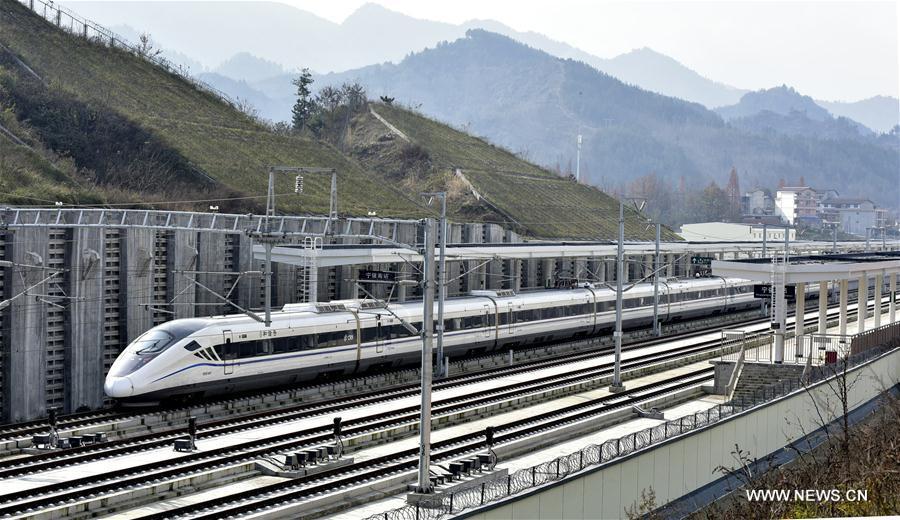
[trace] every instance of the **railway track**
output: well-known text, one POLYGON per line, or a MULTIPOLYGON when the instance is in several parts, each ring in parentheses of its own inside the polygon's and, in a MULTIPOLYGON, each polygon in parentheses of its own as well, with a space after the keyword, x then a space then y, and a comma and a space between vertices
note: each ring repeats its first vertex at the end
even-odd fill
MULTIPOLYGON (((169 478, 198 470, 208 470, 210 460, 219 465, 231 465, 330 440, 331 427, 326 420, 321 427, 309 428, 277 438, 245 443, 209 452, 203 452, 176 459, 130 468, 126 471, 116 471, 87 478, 42 486, 15 493, 0 495, 0 516, 19 513, 66 501, 77 500, 81 495, 78 490, 58 495, 52 495, 61 491, 83 488, 93 494, 139 485, 150 479, 169 478), (141 476, 131 480, 120 480, 133 474, 141 476), (174 466, 161 473, 156 471, 167 466, 174 466), (104 487, 101 482, 113 481, 104 487)), ((438 418, 473 408, 507 400, 518 399, 524 395, 575 384, 592 379, 607 377, 612 374, 612 363, 605 363, 595 367, 584 368, 576 371, 503 386, 470 394, 433 401, 433 418, 438 418)), ((175 438, 184 437, 179 434, 149 436, 143 444, 127 443, 115 448, 81 455, 76 458, 58 458, 14 466, 0 474, 4 478, 52 470, 60 467, 169 446, 175 438)), ((345 421, 345 431, 349 436, 419 421, 419 405, 411 405, 385 413, 345 421)), ((716 345, 710 344, 688 346, 663 353, 648 354, 628 359, 623 365, 624 371, 693 354, 716 349, 716 345)), ((247 428, 248 420, 224 421, 201 428, 198 433, 198 440, 207 439, 247 428)), ((327 415, 385 400, 384 396, 349 401, 319 410, 318 415, 327 415)), ((277 417, 261 418, 256 428, 266 423, 285 422, 282 413, 277 417)), ((309 416, 309 410, 291 411, 292 420, 302 415, 309 416)), ((405 397, 419 395, 417 390, 405 397)), ((501 411, 509 411, 514 407, 506 407, 501 411)))
MULTIPOLYGON (((333 413, 350 408, 418 395, 419 384, 410 384, 390 389, 370 392, 350 397, 280 408, 203 424, 199 432, 199 439, 231 433, 252 427, 261 427, 291 421, 301 417, 333 413)), ((0 462, 0 479, 52 469, 56 467, 90 461, 98 455, 117 456, 162 446, 174 439, 184 436, 184 432, 180 430, 138 436, 96 445, 89 445, 63 451, 38 454, 30 457, 0 462)), ((602 348, 594 351, 562 355, 557 358, 540 360, 487 370, 474 374, 455 376, 436 383, 432 390, 437 391, 491 380, 502 376, 564 365, 613 353, 613 348, 602 348)), ((561 375, 516 384, 491 390, 495 394, 505 392, 504 396, 509 396, 511 391, 543 389, 601 376, 610 365, 606 364, 599 367, 587 367, 561 375)), ((711 339, 698 344, 670 349, 663 353, 653 353, 629 358, 622 366, 627 369, 668 360, 713 349, 718 345, 718 339, 711 339)), ((666 338, 628 346, 626 352, 670 341, 676 338, 666 338)), ((694 332, 677 338, 681 340, 709 334, 708 332, 694 332)), ((807 319, 810 324, 814 319, 807 319)))
MULTIPOLYGON (((418 464, 418 448, 416 447, 305 477, 261 487, 244 492, 171 509, 160 513, 143 517, 148 520, 157 520, 189 516, 193 518, 218 518, 233 517, 303 500, 324 492, 338 490, 383 477, 414 470, 418 464)), ((495 447, 500 445, 601 414, 632 406, 653 398, 710 381, 714 368, 705 368, 690 373, 632 389, 627 396, 613 394, 534 416, 495 425, 495 447)), ((483 432, 461 434, 432 444, 431 459, 433 464, 484 451, 483 432)))
MULTIPOLYGON (((120 470, 113 471, 86 478, 42 486, 14 493, 0 495, 0 516, 26 514, 91 496, 145 485, 149 482, 168 479, 317 444, 329 441, 331 428, 327 425, 267 439, 120 470)), ((400 388, 312 404, 303 405, 203 424, 199 432, 199 439, 205 439, 252 428, 258 428, 314 415, 331 415, 345 410, 419 394, 417 385, 406 385, 400 388)), ((183 437, 183 433, 167 432, 36 456, 0 464, 0 479, 123 455, 170 445, 174 438, 183 437)), ((469 395, 439 400, 433 403, 435 418, 458 411, 518 397, 525 393, 534 393, 609 375, 611 363, 584 368, 569 372, 496 388, 469 395)), ((497 368, 473 374, 455 376, 435 384, 435 390, 484 381, 513 373, 518 373, 567 364, 611 352, 611 347, 497 368)), ((418 420, 418 406, 410 406, 384 414, 345 421, 345 434, 356 435, 418 420)), ((718 338, 701 343, 630 358, 622 366, 626 370, 714 349, 718 346, 718 338)), ((707 330, 674 337, 662 338, 629 346, 626 351, 666 342, 709 334, 707 330)), ((752 320, 756 323, 766 320, 752 320)))

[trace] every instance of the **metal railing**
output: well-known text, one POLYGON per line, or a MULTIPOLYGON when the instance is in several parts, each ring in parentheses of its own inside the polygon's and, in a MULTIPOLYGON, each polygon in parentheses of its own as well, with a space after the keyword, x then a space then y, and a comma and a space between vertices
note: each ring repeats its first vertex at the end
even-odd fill
POLYGON ((224 92, 192 76, 186 68, 163 57, 145 52, 122 36, 107 28, 55 3, 51 0, 19 0, 20 3, 26 6, 33 12, 59 28, 71 34, 99 44, 121 49, 145 60, 182 79, 198 89, 216 97, 233 107, 238 105, 224 92))
POLYGON ((365 520, 436 520, 470 509, 476 508, 548 483, 558 481, 587 468, 607 463, 658 443, 716 423, 726 418, 764 404, 795 391, 840 375, 844 370, 849 369, 896 348, 894 340, 888 344, 869 348, 841 359, 838 363, 811 367, 802 377, 790 378, 757 389, 751 395, 698 412, 662 423, 616 439, 611 439, 599 444, 592 444, 576 452, 491 480, 482 481, 470 487, 446 493, 438 493, 431 499, 370 516, 365 520))

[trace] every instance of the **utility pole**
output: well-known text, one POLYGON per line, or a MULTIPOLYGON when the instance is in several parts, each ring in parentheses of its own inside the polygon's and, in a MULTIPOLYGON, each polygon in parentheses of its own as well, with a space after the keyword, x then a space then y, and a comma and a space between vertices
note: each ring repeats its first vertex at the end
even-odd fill
POLYGON ((617 268, 616 313, 616 317, 614 337, 615 341, 615 349, 614 372, 612 384, 610 386, 610 392, 617 393, 626 390, 621 380, 621 364, 623 293, 624 261, 624 200, 620 200, 618 227, 619 234, 618 238, 617 257, 617 268))
POLYGON ((837 223, 833 224, 833 235, 832 248, 832 252, 834 255, 837 251, 836 245, 837 231, 837 223))
POLYGON ((767 257, 767 237, 768 239, 767 227, 768 227, 766 223, 764 223, 763 226, 763 233, 762 252, 762 256, 763 258, 767 257))
POLYGON ((435 197, 439 198, 441 206, 440 208, 439 235, 440 239, 439 248, 439 254, 437 274, 437 294, 438 302, 437 306, 436 353, 436 358, 438 366, 435 372, 438 377, 444 377, 447 375, 444 360, 443 342, 444 324, 444 306, 446 294, 446 249, 448 226, 446 214, 447 210, 446 199, 446 192, 436 192, 432 193, 424 193, 423 196, 430 197, 428 202, 429 206, 435 197))
POLYGON ((432 378, 434 289, 435 247, 435 224, 434 219, 425 219, 425 244, 423 273, 424 277, 423 284, 424 294, 423 327, 422 333, 423 343, 421 362, 421 379, 422 383, 421 394, 420 441, 417 493, 432 493, 433 489, 431 484, 429 471, 430 465, 431 405, 431 388, 432 378))
POLYGON ((654 336, 660 336, 661 332, 659 324, 659 271, 661 268, 660 263, 660 247, 661 227, 661 223, 655 223, 655 246, 654 269, 654 286, 653 315, 654 319, 653 326, 653 330, 654 336))
POLYGON ((790 228, 786 226, 784 229, 784 260, 787 264, 789 257, 789 252, 790 236, 789 234, 790 228))
POLYGON ((582 144, 582 135, 578 133, 577 138, 577 143, 576 166, 576 182, 580 182, 580 159, 582 144))
POLYGON ((271 327, 271 307, 272 275, 271 257, 274 244, 284 241, 283 233, 272 232, 272 219, 276 217, 275 202, 275 173, 292 173, 298 176, 295 186, 295 190, 299 195, 302 191, 302 174, 330 173, 332 177, 329 222, 337 217, 336 169, 331 168, 273 166, 268 169, 268 181, 266 207, 266 212, 261 231, 249 231, 247 235, 265 245, 265 259, 264 276, 265 282, 264 293, 265 305, 264 323, 265 327, 271 327))

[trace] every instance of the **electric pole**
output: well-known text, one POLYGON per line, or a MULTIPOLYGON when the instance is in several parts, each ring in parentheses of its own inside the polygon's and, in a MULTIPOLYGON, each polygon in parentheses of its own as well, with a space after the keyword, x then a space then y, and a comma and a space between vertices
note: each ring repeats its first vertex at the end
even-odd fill
POLYGON ((661 330, 659 324, 659 270, 661 269, 660 254, 660 247, 661 227, 661 223, 655 223, 655 248, 653 280, 654 286, 653 315, 654 319, 653 326, 653 330, 654 336, 661 336, 661 330))
POLYGON ((577 138, 577 142, 576 165, 576 182, 580 182, 580 159, 582 144, 582 135, 578 133, 577 138))
MULTIPOLYGON (((336 169, 330 168, 273 166, 268 168, 268 181, 266 207, 266 212, 261 231, 247 231, 248 236, 265 245, 264 280, 265 284, 264 291, 265 306, 264 323, 265 327, 271 327, 271 307, 272 275, 271 256, 274 245, 284 241, 284 234, 272 231, 272 220, 276 216, 275 203, 275 173, 289 173, 296 174, 295 191, 298 195, 302 193, 303 183, 302 174, 330 173, 332 177, 329 218, 329 222, 337 217, 336 169)), ((316 265, 310 268, 315 269, 316 265)))
POLYGON ((612 383, 610 386, 610 392, 616 393, 626 390, 621 380, 621 364, 623 293, 624 261, 624 200, 620 200, 618 227, 617 268, 616 313, 615 330, 614 334, 615 344, 614 374, 612 383))
POLYGON ((434 280, 435 260, 434 256, 435 244, 435 224, 434 219, 425 219, 425 244, 423 273, 424 277, 423 283, 424 297, 421 367, 421 384, 420 442, 417 493, 431 493, 433 490, 430 479, 430 445, 431 423, 431 399, 434 311, 434 280))
POLYGON ((435 372, 438 377, 444 377, 447 375, 444 360, 443 342, 444 324, 444 306, 446 294, 446 277, 445 273, 446 267, 446 249, 448 226, 446 214, 447 210, 446 199, 446 192, 436 192, 432 193, 424 193, 423 196, 429 197, 429 206, 435 197, 439 198, 441 206, 440 208, 439 235, 439 254, 437 274, 437 295, 438 301, 437 306, 436 333, 436 353, 437 369, 435 372))

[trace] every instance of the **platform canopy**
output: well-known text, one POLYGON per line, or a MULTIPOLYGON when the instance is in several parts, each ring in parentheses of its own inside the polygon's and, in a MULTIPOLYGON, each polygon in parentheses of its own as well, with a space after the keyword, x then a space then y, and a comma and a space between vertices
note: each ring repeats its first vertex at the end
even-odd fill
MULTIPOLYGON (((888 275, 900 272, 900 252, 888 252, 801 256, 789 258, 785 271, 784 283, 788 284, 858 279, 863 276, 888 275)), ((712 274, 716 276, 733 277, 767 283, 771 282, 773 265, 772 260, 768 258, 757 258, 725 261, 712 261, 711 266, 712 274)))
MULTIPOLYGON (((280 245, 273 248, 272 260, 282 264, 306 265, 312 260, 320 267, 401 262, 422 262, 422 256, 418 251, 401 245, 375 244, 326 244, 315 249, 298 245, 280 245)), ((516 243, 449 244, 446 249, 448 261, 468 260, 566 258, 615 257, 617 244, 608 242, 543 242, 535 241, 516 243)), ((661 253, 686 255, 697 254, 705 255, 711 252, 747 253, 758 253, 762 247, 762 242, 725 243, 705 242, 667 242, 662 244, 661 253)), ((625 243, 625 255, 650 255, 654 253, 654 244, 650 242, 625 243)), ((832 242, 795 242, 790 246, 816 250, 830 250, 832 242)), ((845 250, 860 247, 861 242, 838 242, 838 247, 845 250)), ((254 257, 260 260, 264 258, 265 246, 254 244, 254 257)), ((780 250, 782 244, 770 244, 768 249, 774 253, 780 250)))

